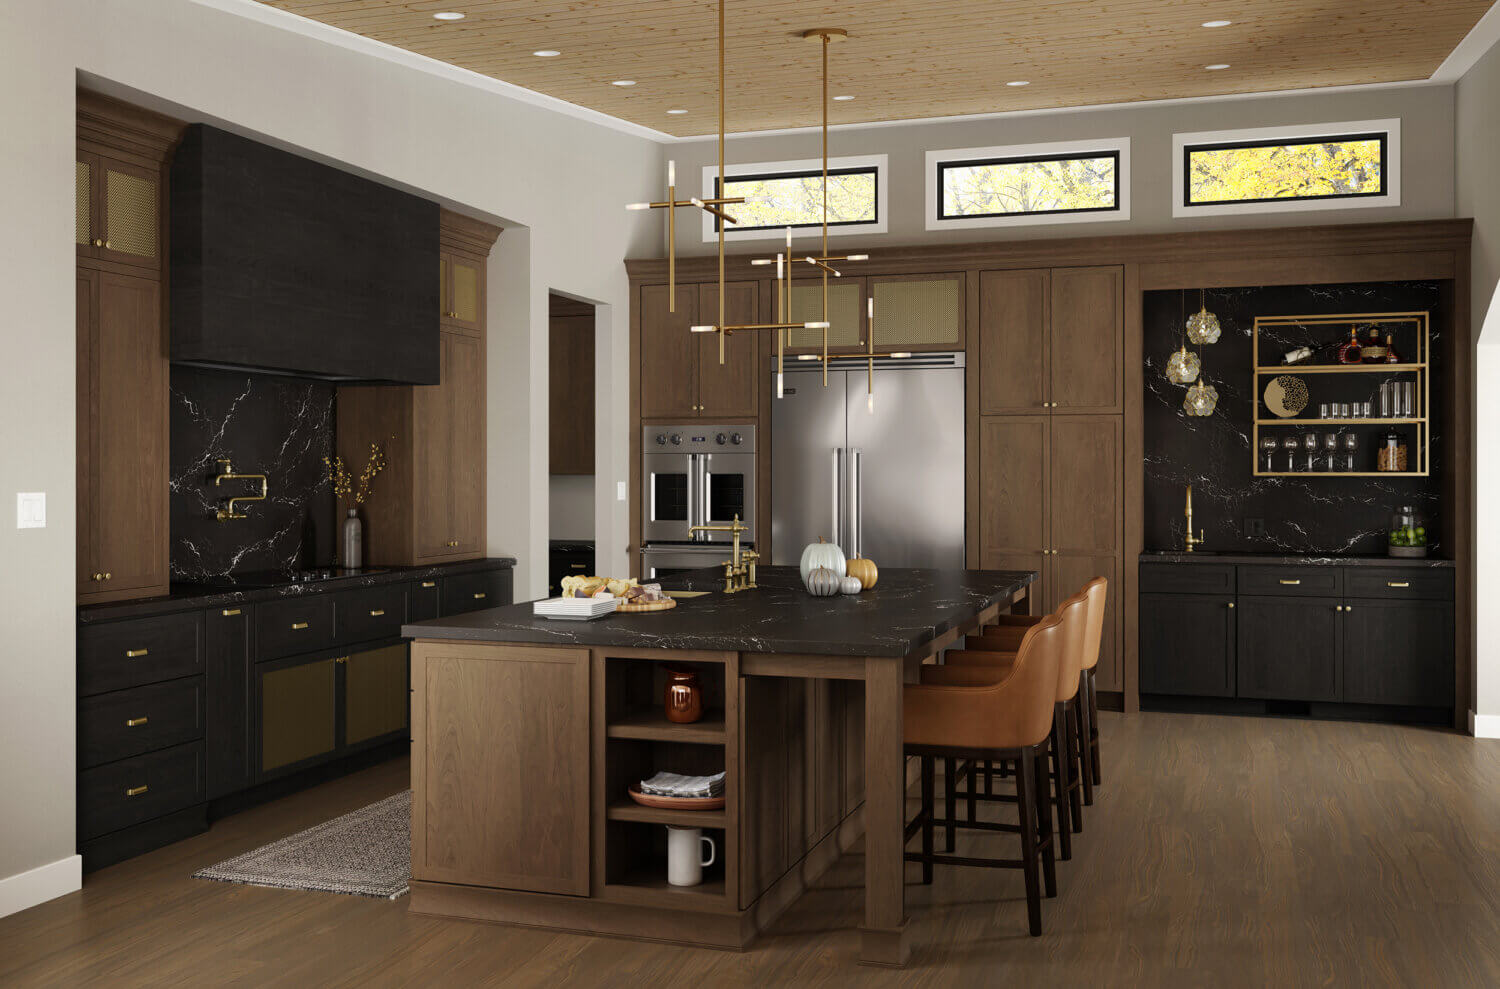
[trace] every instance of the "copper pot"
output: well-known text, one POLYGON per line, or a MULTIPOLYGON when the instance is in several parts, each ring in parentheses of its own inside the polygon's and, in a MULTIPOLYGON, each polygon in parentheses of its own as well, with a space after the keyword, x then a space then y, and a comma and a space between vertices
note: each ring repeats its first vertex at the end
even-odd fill
POLYGON ((676 723, 692 723, 701 719, 703 712, 703 695, 698 673, 690 670, 678 670, 669 668, 665 670, 666 678, 664 701, 665 716, 670 721, 676 723))

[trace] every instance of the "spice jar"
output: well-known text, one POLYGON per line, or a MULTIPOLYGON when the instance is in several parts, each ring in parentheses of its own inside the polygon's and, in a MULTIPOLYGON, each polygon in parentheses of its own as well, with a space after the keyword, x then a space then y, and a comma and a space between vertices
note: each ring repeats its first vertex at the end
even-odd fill
POLYGON ((667 668, 665 672, 664 712, 667 719, 675 723, 694 723, 701 719, 703 712, 703 695, 699 676, 696 671, 667 668))
POLYGON ((1385 434, 1378 451, 1377 464, 1378 472, 1407 472, 1408 456, 1407 446, 1403 436, 1397 430, 1392 430, 1385 434))

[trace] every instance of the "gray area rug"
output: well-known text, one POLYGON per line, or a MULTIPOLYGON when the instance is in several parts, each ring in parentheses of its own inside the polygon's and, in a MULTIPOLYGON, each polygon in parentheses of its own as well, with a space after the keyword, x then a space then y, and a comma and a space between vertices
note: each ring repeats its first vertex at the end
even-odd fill
POLYGON ((410 866, 410 794, 408 790, 195 873, 195 878, 290 889, 319 891, 394 899, 409 892, 410 866))

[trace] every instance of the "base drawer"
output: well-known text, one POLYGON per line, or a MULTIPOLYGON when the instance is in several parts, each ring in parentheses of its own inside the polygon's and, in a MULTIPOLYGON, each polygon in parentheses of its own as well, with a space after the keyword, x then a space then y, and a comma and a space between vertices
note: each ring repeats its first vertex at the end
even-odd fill
POLYGON ((200 739, 204 732, 204 695, 202 678, 193 678, 87 697, 80 701, 78 713, 78 765, 83 769, 200 739))
POLYGON ((442 578, 440 584, 442 617, 446 617, 467 612, 505 606, 512 603, 512 570, 506 569, 458 575, 442 578))
POLYGON ((185 808, 204 800, 204 748, 201 741, 187 744, 85 770, 78 775, 78 838, 84 840, 185 808))
POLYGON ((1337 596, 1343 593, 1343 569, 1335 566, 1293 566, 1247 565, 1239 568, 1238 587, 1240 594, 1291 596, 1315 596, 1324 597, 1337 596))
POLYGON ((341 645, 400 637, 400 629, 406 618, 407 585, 396 584, 340 593, 336 597, 337 640, 341 645))
POLYGON ((1345 578, 1348 597, 1383 598, 1401 600, 1454 600, 1454 570, 1446 568, 1361 568, 1348 568, 1345 578))
POLYGON ((83 626, 78 633, 78 694, 84 696, 190 676, 203 673, 202 632, 201 616, 197 611, 136 620, 83 626))
POLYGON ((332 647, 335 642, 334 595, 315 593, 302 597, 259 605, 256 612, 257 659, 266 659, 299 654, 332 647))

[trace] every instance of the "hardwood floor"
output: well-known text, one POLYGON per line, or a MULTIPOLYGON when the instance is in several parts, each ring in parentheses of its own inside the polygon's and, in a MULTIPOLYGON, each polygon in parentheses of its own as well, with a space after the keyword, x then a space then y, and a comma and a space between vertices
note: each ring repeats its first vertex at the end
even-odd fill
MULTIPOLYGON (((208 833, 88 876, 84 890, 0 921, 0 985, 322 985, 983 986, 1006 984, 1283 985, 1319 984, 1495 985, 1500 973, 1500 745, 1432 730, 1377 725, 1147 713, 1127 716, 1102 713, 1105 781, 1074 844, 1075 860, 1059 864, 1059 898, 1043 902, 1044 937, 1028 938, 1021 875, 939 867, 933 887, 917 885, 918 866, 909 866, 907 897, 914 947, 909 968, 891 972, 857 966, 862 866, 858 853, 847 855, 747 953, 734 954, 412 916, 406 902, 229 885, 190 878, 201 867, 376 800, 407 785, 403 759, 219 821, 208 833)), ((1014 842, 1010 836, 978 835, 963 842, 1014 842)))

